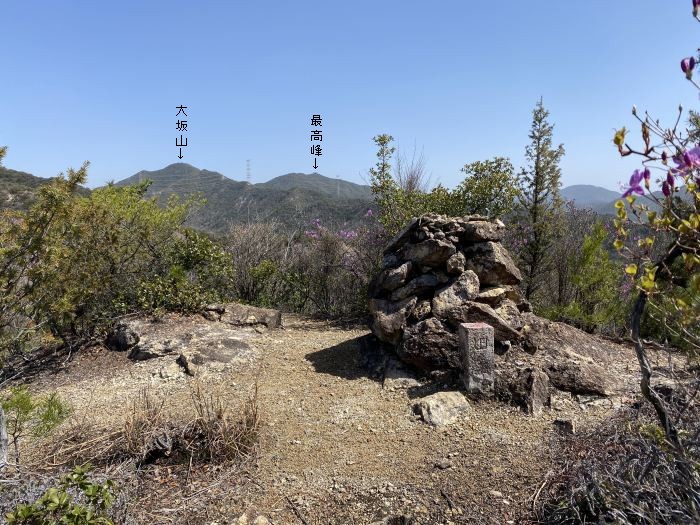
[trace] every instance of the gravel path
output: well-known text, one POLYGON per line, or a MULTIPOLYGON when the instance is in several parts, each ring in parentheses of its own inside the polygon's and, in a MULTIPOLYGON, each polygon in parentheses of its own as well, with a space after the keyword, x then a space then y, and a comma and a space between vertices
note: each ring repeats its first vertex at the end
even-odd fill
MULTIPOLYGON (((241 474, 247 481, 229 492, 230 498, 201 499, 207 519, 192 517, 187 523, 252 523, 255 516, 265 516, 271 524, 371 524, 393 516, 387 523, 403 523, 399 516, 413 516, 413 524, 513 523, 529 508, 531 498, 546 475, 557 434, 554 419, 570 419, 581 429, 607 416, 613 408, 610 402, 582 405, 570 398, 560 398, 539 417, 527 416, 518 409, 493 402, 470 402, 471 408, 452 425, 437 428, 429 426, 411 412, 416 397, 433 391, 431 385, 397 388, 383 384, 364 367, 367 329, 342 329, 323 323, 292 316, 285 318, 285 329, 269 331, 246 329, 245 337, 251 347, 247 360, 202 369, 195 379, 184 374, 169 356, 132 364, 124 355, 100 349, 80 355, 57 373, 42 375, 31 385, 36 391, 57 391, 75 406, 75 419, 89 419, 105 429, 119 428, 131 401, 144 388, 166 401, 166 409, 173 412, 185 410, 194 380, 237 406, 257 384, 262 428, 258 459, 241 474)), ((175 320, 186 330, 191 323, 206 323, 201 318, 175 320)), ((160 523, 156 513, 151 513, 148 523, 160 523)))

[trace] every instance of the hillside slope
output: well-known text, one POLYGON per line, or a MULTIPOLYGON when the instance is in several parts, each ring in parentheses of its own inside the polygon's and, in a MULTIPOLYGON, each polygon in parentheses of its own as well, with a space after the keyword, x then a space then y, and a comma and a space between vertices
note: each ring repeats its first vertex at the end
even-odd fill
MULTIPOLYGON (((25 210, 35 202, 40 187, 53 179, 38 177, 28 173, 7 168, 0 166, 0 209, 25 210)), ((79 192, 86 195, 91 191, 86 188, 80 188, 79 192)))

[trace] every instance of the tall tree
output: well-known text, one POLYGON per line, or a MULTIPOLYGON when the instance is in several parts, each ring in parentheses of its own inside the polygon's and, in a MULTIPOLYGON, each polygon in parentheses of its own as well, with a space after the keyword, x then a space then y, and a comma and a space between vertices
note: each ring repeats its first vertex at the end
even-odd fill
POLYGON ((378 161, 376 167, 370 168, 370 185, 380 212, 379 220, 391 235, 403 226, 403 217, 397 217, 397 202, 400 188, 392 176, 390 160, 396 148, 392 144, 394 139, 391 135, 382 134, 374 137, 373 140, 378 149, 377 154, 378 161))
POLYGON ((559 226, 563 203, 560 193, 560 183, 561 172, 559 163, 565 152, 563 145, 553 146, 553 125, 548 122, 549 113, 540 99, 533 111, 532 125, 529 135, 530 143, 526 148, 527 167, 522 169, 519 181, 520 189, 519 202, 522 208, 521 227, 525 229, 526 241, 519 254, 524 268, 525 288, 525 296, 529 301, 541 286, 552 268, 553 257, 551 249, 560 232, 559 226))

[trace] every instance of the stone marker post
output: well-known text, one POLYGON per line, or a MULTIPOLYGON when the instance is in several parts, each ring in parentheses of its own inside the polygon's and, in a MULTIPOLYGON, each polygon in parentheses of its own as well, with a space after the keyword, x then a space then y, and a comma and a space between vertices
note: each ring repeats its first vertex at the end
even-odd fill
POLYGON ((490 396, 493 392, 494 386, 494 328, 486 323, 461 323, 458 328, 459 338, 460 358, 462 369, 462 379, 468 393, 490 396))

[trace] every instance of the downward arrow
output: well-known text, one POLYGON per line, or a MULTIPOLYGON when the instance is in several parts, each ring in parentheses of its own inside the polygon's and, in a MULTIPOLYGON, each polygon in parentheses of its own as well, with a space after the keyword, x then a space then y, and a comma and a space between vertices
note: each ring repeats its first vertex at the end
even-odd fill
POLYGON ((315 157, 314 162, 314 169, 317 169, 318 168, 317 164, 317 160, 315 157))
POLYGON ((183 157, 182 152, 182 148, 180 148, 180 152, 179 153, 178 158, 182 159, 183 157))

